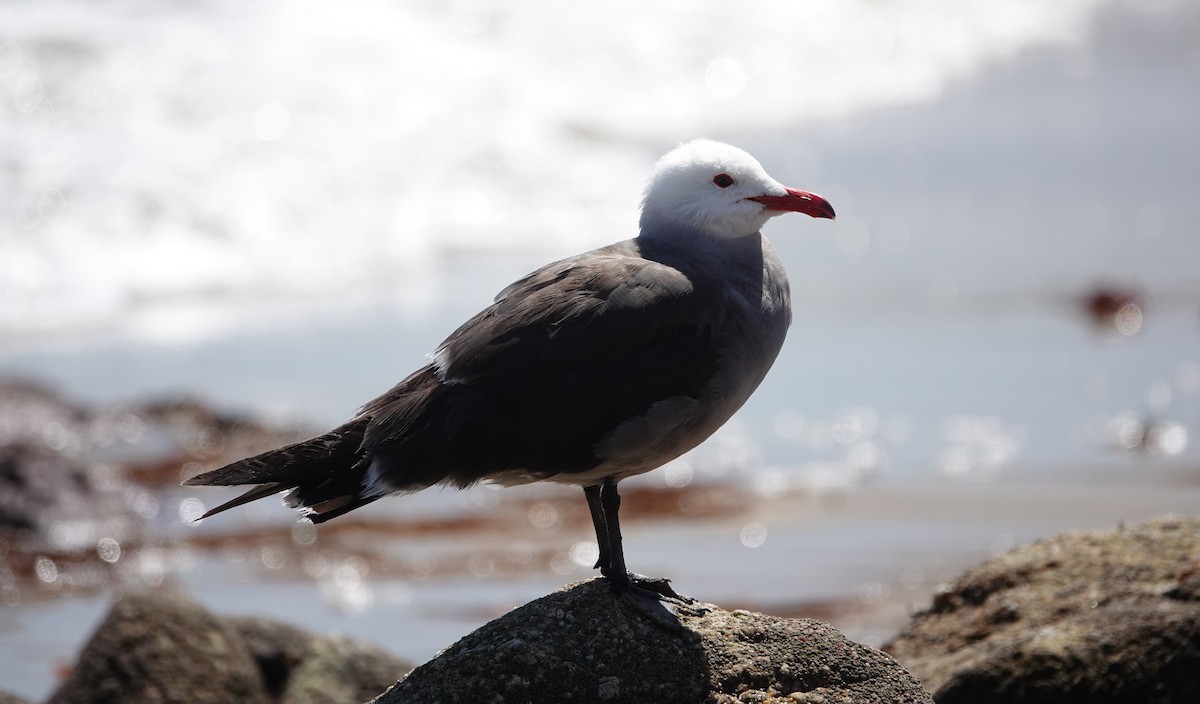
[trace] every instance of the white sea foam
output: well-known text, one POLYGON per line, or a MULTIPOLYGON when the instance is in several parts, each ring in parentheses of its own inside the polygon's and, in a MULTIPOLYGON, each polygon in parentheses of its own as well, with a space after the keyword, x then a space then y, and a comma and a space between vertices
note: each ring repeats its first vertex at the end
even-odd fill
POLYGON ((883 104, 932 99, 944 85, 1034 43, 1077 41, 1102 0, 979 0, 955 3, 921 0, 712 3, 658 2, 556 3, 548 0, 391 3, 380 0, 171 3, 140 1, 43 0, 0 3, 0 332, 17 335, 124 325, 133 311, 153 308, 152 320, 188 318, 154 330, 191 330, 196 300, 243 301, 300 295, 334 296, 392 290, 393 282, 434 270, 446 254, 537 248, 556 255, 631 235, 642 178, 661 149, 696 135, 763 129, 781 130, 883 104))

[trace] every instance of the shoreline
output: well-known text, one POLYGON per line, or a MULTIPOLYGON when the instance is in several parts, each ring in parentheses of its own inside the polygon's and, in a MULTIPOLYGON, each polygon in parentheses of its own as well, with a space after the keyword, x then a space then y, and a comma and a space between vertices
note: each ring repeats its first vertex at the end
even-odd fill
MULTIPOLYGON (((1010 548, 1066 531, 1106 529, 1200 506, 1200 480, 1159 486, 1130 485, 992 484, 911 487, 867 486, 826 496, 796 495, 767 500, 751 497, 734 510, 678 520, 678 513, 630 509, 627 540, 631 563, 640 571, 669 576, 681 592, 728 609, 742 608, 780 616, 821 618, 859 642, 877 646, 891 637, 956 574, 1010 548), (744 527, 755 524, 765 528, 765 539, 752 549, 738 540, 744 527)), ((375 642, 397 656, 421 663, 463 634, 521 604, 592 573, 571 554, 590 539, 588 526, 565 514, 561 526, 548 531, 529 521, 530 507, 579 504, 571 491, 519 495, 448 518, 457 528, 446 534, 446 517, 410 521, 381 518, 403 509, 403 497, 359 523, 321 526, 311 554, 321 554, 319 569, 304 561, 306 536, 297 545, 284 509, 274 506, 268 515, 206 531, 180 545, 190 552, 186 568, 164 574, 163 582, 192 595, 215 612, 264 616, 286 621, 301 613, 304 627, 320 632, 337 632, 375 642), (406 622, 409 639, 396 642, 394 624, 406 622), (376 529, 390 525, 395 538, 383 541, 376 529)), ((15 634, 32 658, 12 661, 18 671, 3 673, 10 689, 27 696, 47 687, 53 674, 40 649, 49 643, 20 633, 29 627, 45 632, 66 613, 70 625, 50 639, 57 653, 51 661, 61 662, 77 649, 117 587, 109 587, 5 610, 9 627, 0 632, 0 650, 16 652, 15 634)), ((679 492, 664 492, 658 498, 677 500, 679 492)))

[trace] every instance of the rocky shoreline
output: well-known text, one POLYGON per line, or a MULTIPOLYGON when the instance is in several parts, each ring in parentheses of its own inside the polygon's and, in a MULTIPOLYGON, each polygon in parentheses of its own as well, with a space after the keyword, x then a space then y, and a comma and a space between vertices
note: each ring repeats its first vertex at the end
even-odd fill
MULTIPOLYGON (((779 617, 697 603, 675 609, 679 627, 665 627, 610 593, 602 579, 576 583, 518 608, 474 631, 417 669, 375 646, 263 619, 220 617, 182 596, 168 592, 129 594, 117 600, 48 704, 253 702, 301 704, 435 702, 547 702, 551 701, 760 703, 833 702, 872 704, 911 702, 1131 702, 1183 704, 1200 692, 1200 518, 1166 518, 1102 533, 1068 534, 1021 547, 965 573, 882 650, 849 641, 835 629, 815 619, 779 617)), ((0 702, 17 704, 25 700, 0 693, 0 702)))
MULTIPOLYGON (((133 557, 145 551, 228 549, 231 539, 263 546, 304 544, 269 530, 226 538, 180 537, 154 518, 180 476, 288 439, 303 430, 278 429, 218 414, 195 402, 158 403, 103 413, 76 406, 41 388, 8 382, 0 388, 0 595, 9 609, 31 601, 82 593, 117 593, 106 616, 47 701, 53 704, 115 702, 360 702, 456 701, 907 702, 1192 702, 1200 688, 1200 517, 1168 517, 1097 533, 1069 533, 1016 548, 960 575, 881 650, 858 644, 823 622, 699 604, 678 609, 679 628, 664 628, 613 596, 600 579, 578 582, 512 610, 471 633, 416 669, 377 646, 349 638, 312 633, 289 623, 212 613, 133 557)), ((735 514, 750 497, 689 487, 703 498, 701 515, 735 514)), ((381 528, 410 533, 487 529, 487 525, 451 525, 425 519, 381 528)), ((679 495, 667 490, 635 497, 645 512, 679 510, 679 495)), ((350 524, 330 534, 354 537, 382 526, 350 524)), ((0 691, 0 704, 27 701, 0 691)))
POLYGON ((1014 550, 964 573, 885 648, 919 677, 940 704, 1007 702, 1124 702, 1166 703, 1195 701, 1200 688, 1200 517, 1169 517, 1099 533, 1074 533, 1055 536, 1014 550))
POLYGON ((116 601, 107 617, 84 647, 69 676, 49 699, 50 704, 81 704, 95 702, 190 702, 195 704, 291 702, 297 704, 363 701, 387 686, 411 666, 370 645, 341 637, 317 635, 296 627, 262 619, 219 617, 183 596, 167 592, 128 595, 116 601))

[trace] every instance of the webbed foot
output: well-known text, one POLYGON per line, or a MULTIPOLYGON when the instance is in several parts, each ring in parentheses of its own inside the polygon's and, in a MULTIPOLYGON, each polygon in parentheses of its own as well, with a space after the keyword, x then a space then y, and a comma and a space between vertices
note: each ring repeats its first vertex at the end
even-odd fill
POLYGON ((671 630, 687 630, 679 618, 681 610, 702 613, 705 609, 695 609, 696 600, 678 593, 671 587, 668 578, 653 578, 638 574, 626 572, 622 575, 624 579, 608 577, 612 589, 627 604, 656 624, 671 630))

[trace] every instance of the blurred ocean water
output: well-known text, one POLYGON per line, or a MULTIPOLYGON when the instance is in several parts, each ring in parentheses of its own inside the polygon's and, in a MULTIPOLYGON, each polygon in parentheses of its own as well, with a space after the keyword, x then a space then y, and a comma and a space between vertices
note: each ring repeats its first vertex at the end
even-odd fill
POLYGON ((235 409, 335 423, 417 366, 436 343, 510 281, 552 258, 633 235, 639 189, 654 158, 675 142, 701 133, 730 140, 754 152, 779 179, 829 196, 842 216, 833 224, 781 217, 767 227, 792 276, 797 322, 775 371, 741 417, 747 465, 857 478, 881 470, 988 474, 1021 460, 1039 465, 1101 459, 1111 446, 1194 457, 1200 361, 1197 328, 1200 203, 1193 195, 1200 158, 1197 37, 1200 14, 1184 2, 1010 2, 758 3, 748 7, 560 8, 552 3, 303 4, 54 1, 0 3, 0 140, 5 198, 0 200, 0 371, 44 379, 86 399, 111 401, 180 391, 235 409), (1089 297, 1114 295, 1130 305, 1089 321, 1089 297))
MULTIPOLYGON (((1173 6, 1098 0, 941 3, 930 0, 757 2, 744 5, 618 2, 579 8, 548 2, 317 2, 11 1, 0 3, 0 182, 6 197, 0 200, 0 329, 8 339, 114 329, 167 340, 202 336, 250 302, 298 297, 346 302, 381 297, 428 305, 441 275, 455 256, 531 250, 544 259, 632 235, 640 189, 649 166, 664 149, 693 136, 775 135, 757 153, 819 191, 844 160, 813 127, 884 106, 935 101, 953 84, 1002 65, 1027 48, 1058 47, 1086 73, 1096 15, 1112 7, 1151 17, 1170 14, 1173 6), (166 325, 178 310, 192 325, 166 325)), ((859 203, 842 193, 839 212, 849 213, 838 242, 853 252, 863 236, 859 203)), ((923 163, 883 177, 919 186, 923 163)), ((872 154, 858 168, 875 170, 872 154)))

